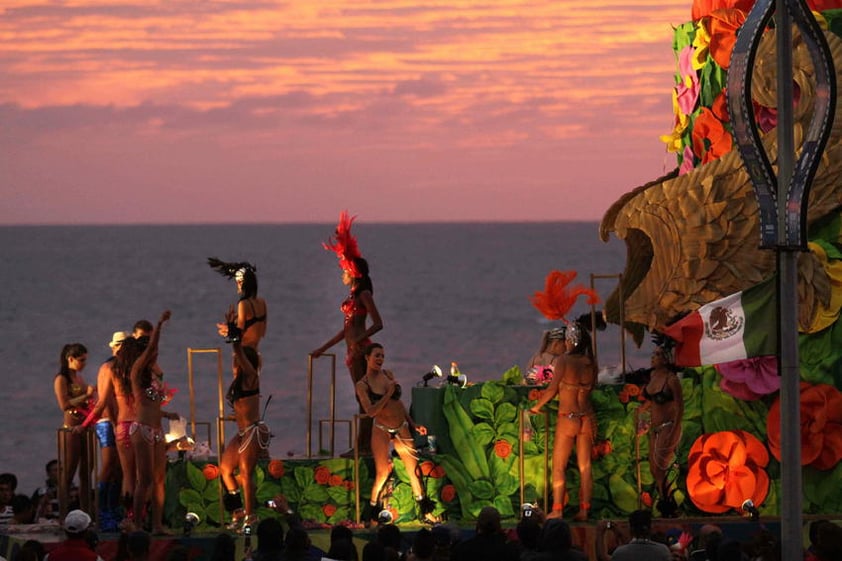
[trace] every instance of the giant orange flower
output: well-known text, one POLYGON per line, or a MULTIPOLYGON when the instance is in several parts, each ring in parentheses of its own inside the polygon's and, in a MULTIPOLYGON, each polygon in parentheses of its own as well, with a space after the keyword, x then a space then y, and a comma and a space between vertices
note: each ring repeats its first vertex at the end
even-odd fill
POLYGON ((500 439, 495 442, 494 449, 495 454, 500 458, 504 459, 508 458, 512 451, 512 445, 508 441, 504 439, 500 439))
POLYGON ((284 464, 282 460, 275 459, 270 461, 268 465, 267 470, 271 477, 278 479, 282 478, 285 472, 285 468, 284 464))
POLYGON ((695 441, 689 453, 688 461, 687 490, 692 501, 700 510, 711 513, 724 513, 732 509, 739 509, 744 501, 749 498, 758 506, 765 501, 769 488, 769 478, 764 468, 768 464, 769 456, 765 446, 753 434, 740 430, 734 430, 702 435, 695 441))
POLYGON ((710 109, 703 107, 695 120, 692 135, 693 152, 701 159, 703 164, 716 160, 731 150, 732 146, 732 137, 721 122, 710 109))
POLYGON ((206 480, 210 481, 218 478, 220 473, 219 467, 211 463, 209 463, 204 466, 202 473, 206 480))
POLYGON ((710 15, 706 25, 710 36, 709 52, 711 56, 721 68, 727 70, 730 65, 731 54, 736 40, 738 31, 745 21, 747 12, 737 9, 714 10, 710 15))
POLYGON ((692 8, 692 20, 696 21, 701 18, 710 15, 710 13, 716 10, 727 9, 738 9, 748 13, 753 6, 756 0, 694 0, 692 8))
POLYGON ((323 485, 327 484, 329 482, 331 475, 330 470, 325 466, 320 466, 315 469, 314 474, 314 479, 318 484, 323 485))
MULTIPOLYGON (((801 457, 802 465, 809 465, 820 470, 830 470, 842 459, 842 393, 833 386, 826 384, 812 385, 806 382, 801 382, 800 392, 801 438, 801 457)), ((780 460, 780 430, 781 416, 780 397, 778 397, 770 409, 767 419, 767 429, 769 446, 772 454, 780 460)))

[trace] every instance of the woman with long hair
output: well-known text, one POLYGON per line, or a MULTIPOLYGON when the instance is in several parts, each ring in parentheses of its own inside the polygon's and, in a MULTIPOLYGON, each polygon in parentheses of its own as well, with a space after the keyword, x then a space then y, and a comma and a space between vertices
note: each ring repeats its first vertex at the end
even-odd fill
POLYGON ((668 473, 675 460, 675 454, 681 438, 681 422, 684 410, 682 387, 673 364, 670 345, 664 340, 659 340, 660 344, 653 350, 651 361, 652 368, 649 379, 642 392, 647 401, 637 410, 638 420, 638 432, 642 434, 648 432, 649 464, 651 473, 655 482, 659 498, 656 505, 663 516, 670 517, 677 515, 677 505, 673 495, 674 491, 668 481, 668 473))
POLYGON ((565 327, 560 327, 544 331, 539 349, 531 358, 527 366, 527 373, 524 379, 524 383, 538 385, 549 383, 553 376, 554 370, 553 363, 557 357, 563 354, 565 350, 564 344, 565 332, 565 327))
POLYGON ((381 492, 391 472, 390 448, 393 447, 404 464, 422 521, 432 523, 437 522, 431 514, 435 504, 427 497, 417 471, 418 460, 413 440, 413 433, 426 434, 426 427, 415 424, 401 400, 401 387, 396 381, 392 372, 382 368, 385 358, 384 347, 378 343, 370 343, 364 353, 367 367, 364 375, 356 384, 356 394, 367 416, 373 420, 373 430, 370 436, 370 445, 374 460, 376 472, 372 487, 370 502, 365 517, 367 522, 374 519, 381 509, 379 500, 381 492))
POLYGON ((238 431, 224 448, 220 462, 220 473, 225 487, 224 506, 232 516, 232 528, 239 529, 246 526, 252 526, 256 523, 255 504, 256 487, 252 475, 259 456, 263 453, 267 453, 271 436, 270 430, 261 418, 260 408, 259 358, 255 347, 245 346, 239 335, 239 329, 234 323, 238 317, 232 309, 226 317, 228 321, 228 338, 232 341, 233 357, 233 379, 227 393, 227 398, 234 411, 238 431), (242 498, 238 491, 242 488, 242 498), (239 469, 237 476, 233 473, 239 469))
MULTIPOLYGON (((60 355, 59 366, 59 373, 54 376, 54 392, 59 407, 63 414, 63 429, 67 429, 61 434, 65 444, 66 456, 60 459, 64 469, 63 489, 65 494, 64 500, 67 501, 67 494, 71 488, 78 469, 82 454, 86 454, 82 435, 71 430, 83 422, 89 409, 88 404, 94 393, 94 387, 86 383, 81 374, 86 365, 88 354, 86 347, 81 342, 64 345, 60 355)), ((87 473, 79 476, 84 478, 87 473)))
POLYGON ((144 520, 144 508, 148 501, 151 505, 152 531, 156 534, 168 534, 163 525, 163 507, 165 494, 164 482, 166 473, 166 446, 161 418, 178 419, 178 414, 164 412, 161 407, 169 402, 173 393, 163 381, 163 374, 157 364, 158 351, 162 325, 172 317, 170 311, 166 310, 162 314, 146 347, 131 367, 131 384, 136 420, 129 426, 129 433, 134 451, 136 480, 133 504, 133 519, 136 526, 141 527, 144 520))
POLYGON ((591 504, 593 480, 591 461, 591 454, 597 430, 595 413, 590 397, 596 383, 598 370, 593 354, 590 335, 581 323, 573 322, 567 326, 565 340, 566 354, 556 359, 554 366, 555 374, 550 384, 529 412, 535 414, 554 397, 558 395, 558 414, 553 447, 552 476, 553 506, 548 518, 561 518, 566 492, 566 470, 568 461, 575 444, 580 480, 579 500, 580 508, 574 519, 580 521, 587 519, 591 504))
MULTIPOLYGON (((333 251, 337 254, 342 272, 342 283, 350 287, 350 293, 340 306, 344 316, 343 327, 330 339, 311 353, 312 358, 317 358, 339 342, 344 340, 346 344, 346 354, 345 363, 348 369, 353 383, 356 384, 366 373, 365 349, 370 343, 370 337, 383 329, 383 322, 373 297, 373 285, 369 272, 368 262, 362 257, 356 239, 351 233, 351 227, 355 217, 349 217, 347 211, 343 211, 336 229, 335 238, 324 244, 325 249, 333 251), (370 326, 367 319, 371 320, 370 326)), ((369 446, 372 431, 371 418, 364 417, 361 421, 358 437, 358 447, 363 455, 370 454, 369 446)), ((365 412, 362 404, 358 399, 361 414, 365 412)))

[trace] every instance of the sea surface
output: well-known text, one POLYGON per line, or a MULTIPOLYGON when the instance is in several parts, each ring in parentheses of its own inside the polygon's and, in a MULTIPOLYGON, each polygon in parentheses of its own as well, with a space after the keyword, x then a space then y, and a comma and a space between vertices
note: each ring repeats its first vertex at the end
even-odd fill
MULTIPOLYGON (((268 302, 268 332, 260 347, 264 364, 260 382, 264 400, 272 395, 265 417, 275 436, 270 450, 274 458, 305 454, 308 353, 341 330, 343 318, 338 306, 346 295, 336 257, 321 246, 332 232, 335 224, 302 225, 110 226, 56 226, 0 227, 0 349, 4 386, 0 415, 0 472, 14 472, 19 478, 19 491, 28 494, 43 482, 45 462, 56 456, 56 430, 63 421, 52 389, 62 345, 80 341, 90 350, 83 378, 95 384, 97 367, 111 354, 107 344, 115 330, 129 331, 138 318, 155 322, 165 308, 173 312, 162 333, 159 362, 170 385, 180 389, 168 408, 189 417, 188 349, 221 349, 226 386, 230 378, 230 351, 214 327, 236 298, 235 284, 211 270, 205 262, 210 255, 229 261, 249 261, 258 267, 259 293, 268 302)), ((513 365, 523 367, 538 346, 542 332, 551 324, 531 304, 530 295, 543 288, 545 276, 551 269, 576 270, 582 283, 589 284, 591 275, 616 275, 624 269, 625 245, 617 239, 604 244, 598 237, 598 223, 368 224, 361 218, 353 227, 363 253, 371 265, 375 299, 385 326, 373 339, 385 345, 386 363, 406 389, 416 384, 437 363, 446 371, 454 360, 471 382, 498 379, 513 365)), ((194 354, 195 418, 215 425, 218 412, 217 354, 194 354)), ((337 355, 337 418, 350 418, 357 408, 344 362, 344 344, 333 348, 337 355)), ((315 361, 314 418, 328 417, 329 359, 315 361)), ((611 327, 598 335, 600 367, 618 364, 620 331, 611 327)), ((629 348, 628 368, 647 366, 646 352, 629 348)), ((598 279, 595 286, 603 299, 616 287, 615 278, 598 279)), ((580 300, 571 317, 590 310, 580 300)), ((344 449, 345 439, 341 433, 336 448, 344 449)), ((206 440, 206 429, 200 427, 199 440, 206 440)))

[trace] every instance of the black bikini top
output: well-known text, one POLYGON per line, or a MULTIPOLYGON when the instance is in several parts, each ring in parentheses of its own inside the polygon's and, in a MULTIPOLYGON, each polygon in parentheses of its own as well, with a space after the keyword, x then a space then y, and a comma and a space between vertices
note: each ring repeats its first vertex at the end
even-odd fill
POLYGON ((260 394, 259 384, 257 388, 250 390, 244 390, 242 387, 242 376, 237 376, 230 385, 226 395, 228 403, 233 406, 235 402, 241 399, 260 394))
MULTIPOLYGON (((367 376, 364 381, 368 389, 367 392, 370 402, 374 404, 384 397, 384 394, 378 394, 372 391, 367 376)), ((402 390, 400 384, 395 384, 395 388, 391 397, 392 400, 398 400, 401 398, 402 390)))
POLYGON ((674 401, 675 397, 671 389, 665 383, 664 387, 659 391, 655 393, 650 395, 644 386, 643 393, 644 397, 651 400, 656 404, 661 405, 674 401))
MULTIPOLYGON (((261 316, 254 316, 246 320, 245 320, 242 331, 246 331, 249 327, 257 323, 263 322, 267 319, 265 314, 261 316)), ((246 299, 250 306, 253 314, 255 313, 254 304, 250 300, 246 299)))

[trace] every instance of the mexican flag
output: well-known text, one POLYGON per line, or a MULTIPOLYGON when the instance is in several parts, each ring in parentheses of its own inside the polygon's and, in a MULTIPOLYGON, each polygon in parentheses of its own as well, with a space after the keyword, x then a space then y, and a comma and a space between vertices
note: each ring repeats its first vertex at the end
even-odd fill
POLYGON ((663 329, 663 333, 677 341, 675 357, 675 365, 688 367, 715 364, 753 357, 777 354, 777 328, 776 277, 772 277, 748 289, 709 303, 701 307, 694 312, 663 329))

